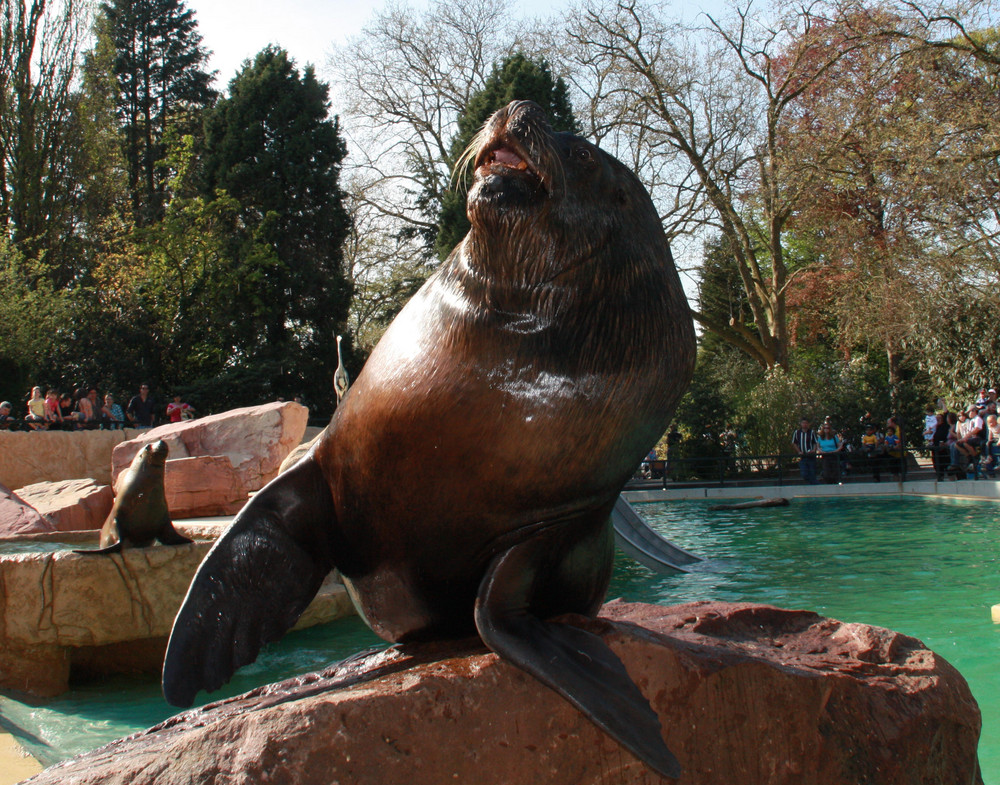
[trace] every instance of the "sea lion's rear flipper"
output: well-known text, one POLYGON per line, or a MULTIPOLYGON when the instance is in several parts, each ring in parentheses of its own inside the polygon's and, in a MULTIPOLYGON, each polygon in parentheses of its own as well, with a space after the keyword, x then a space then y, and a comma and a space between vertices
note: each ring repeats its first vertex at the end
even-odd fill
POLYGON ((488 647, 554 690, 579 709, 596 725, 663 776, 674 778, 680 777, 680 764, 663 741, 659 719, 615 653, 595 634, 571 625, 544 621, 527 611, 536 566, 551 558, 551 542, 545 537, 532 537, 499 555, 493 562, 480 585, 475 614, 477 629, 488 647))
POLYGON ((193 580, 173 626, 164 662, 162 684, 165 699, 175 706, 190 706, 199 690, 213 691, 227 682, 236 669, 254 660, 263 644, 279 639, 296 621, 317 592, 323 580, 333 565, 328 534, 334 514, 330 491, 316 463, 306 459, 268 484, 249 502, 205 557, 193 580))
POLYGON ((175 529, 171 521, 168 519, 163 527, 162 526, 156 538, 159 542, 165 545, 174 545, 187 544, 195 541, 183 535, 175 529))

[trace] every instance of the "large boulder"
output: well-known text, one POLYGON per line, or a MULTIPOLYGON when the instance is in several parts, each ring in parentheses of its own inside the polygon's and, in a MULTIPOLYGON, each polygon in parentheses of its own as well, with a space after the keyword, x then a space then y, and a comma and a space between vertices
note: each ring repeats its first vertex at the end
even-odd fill
POLYGON ((49 519, 57 531, 71 531, 101 529, 113 505, 114 495, 112 488, 88 478, 84 479, 37 483, 18 489, 15 493, 25 502, 49 519))
POLYGON ((248 493, 241 476, 235 469, 227 456, 196 456, 166 461, 164 485, 168 509, 173 519, 232 515, 239 511, 247 501, 248 493))
MULTIPOLYGON (((662 719, 666 741, 684 766, 680 783, 719 784, 817 785, 980 782, 976 751, 980 728, 979 710, 961 674, 913 638, 866 625, 841 623, 805 612, 742 604, 697 603, 673 608, 617 603, 605 607, 602 620, 570 619, 602 637, 617 652, 662 719)), ((31 783, 115 784, 280 782, 286 785, 317 785, 386 782, 435 785, 445 782, 566 784, 665 782, 585 719, 576 709, 531 677, 484 650, 430 648, 383 652, 316 675, 292 680, 172 718, 161 725, 42 772, 31 783)))
POLYGON ((169 447, 169 458, 176 459, 197 456, 227 456, 248 491, 258 490, 278 473, 279 466, 287 454, 301 442, 308 421, 308 408, 293 402, 276 402, 257 406, 237 409, 199 419, 165 425, 142 432, 135 438, 120 444, 113 451, 112 475, 116 479, 130 464, 134 456, 145 444, 163 439, 169 447))
POLYGON ((0 540, 13 538, 29 534, 55 531, 55 525, 35 509, 20 498, 15 492, 0 484, 0 540))

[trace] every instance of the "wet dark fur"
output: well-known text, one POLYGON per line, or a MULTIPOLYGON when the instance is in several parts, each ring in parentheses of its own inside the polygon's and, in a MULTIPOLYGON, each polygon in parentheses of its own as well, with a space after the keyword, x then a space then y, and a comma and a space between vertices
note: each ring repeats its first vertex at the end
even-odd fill
POLYGON ((480 636, 491 649, 553 688, 658 771, 676 776, 676 762, 663 744, 658 720, 620 662, 600 640, 570 625, 545 622, 560 613, 595 614, 605 597, 614 556, 610 514, 622 486, 663 431, 694 369, 694 336, 689 312, 659 219, 645 190, 629 170, 588 142, 570 134, 552 132, 537 105, 517 101, 492 117, 470 153, 476 170, 467 205, 473 229, 389 327, 318 442, 301 462, 260 491, 204 560, 175 623, 164 667, 164 690, 169 701, 188 706, 199 689, 214 689, 293 624, 332 567, 339 569, 360 613, 376 633, 392 642, 480 636))

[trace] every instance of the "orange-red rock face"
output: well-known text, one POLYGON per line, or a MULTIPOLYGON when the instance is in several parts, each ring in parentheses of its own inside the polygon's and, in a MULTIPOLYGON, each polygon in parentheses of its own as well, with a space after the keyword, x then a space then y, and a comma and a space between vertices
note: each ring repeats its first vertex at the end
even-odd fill
MULTIPOLYGON (((961 674, 915 639, 866 625, 840 623, 808 613, 755 605, 696 603, 672 608, 612 602, 597 621, 568 617, 601 635, 618 654, 661 718, 666 741, 684 766, 681 784, 844 785, 848 783, 980 783, 976 751, 980 728, 980 712, 961 674)), ((164 725, 43 772, 33 783, 116 783, 211 782, 216 783, 279 782, 289 785, 372 783, 543 783, 572 785, 664 782, 556 695, 529 676, 482 650, 440 645, 427 656, 384 652, 342 669, 341 677, 381 668, 381 677, 334 689, 336 671, 273 686, 168 720, 164 725)))

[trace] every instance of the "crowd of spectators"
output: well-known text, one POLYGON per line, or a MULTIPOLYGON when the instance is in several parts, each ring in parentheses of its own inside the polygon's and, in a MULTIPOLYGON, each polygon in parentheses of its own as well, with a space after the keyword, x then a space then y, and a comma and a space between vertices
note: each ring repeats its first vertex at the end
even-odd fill
POLYGON ((897 418, 889 417, 883 427, 869 412, 862 417, 859 425, 861 436, 853 440, 835 426, 831 417, 826 417, 817 431, 813 431, 810 420, 803 416, 798 429, 792 434, 791 445, 794 453, 799 456, 799 467, 802 478, 808 485, 817 483, 820 477, 826 483, 839 483, 849 474, 870 473, 875 482, 879 482, 884 471, 905 480, 907 469, 903 428, 897 418))
POLYGON ((9 400, 0 402, 0 430, 82 430, 134 428, 152 428, 161 421, 177 422, 194 416, 194 408, 181 401, 181 395, 175 395, 172 402, 162 409, 151 395, 149 385, 144 383, 130 400, 124 410, 109 391, 102 398, 95 387, 84 386, 75 389, 72 394, 49 387, 43 397, 41 386, 34 386, 26 399, 22 415, 18 416, 9 400))
POLYGON ((891 416, 883 426, 868 413, 860 421, 860 438, 853 439, 837 429, 829 416, 815 432, 808 418, 803 418, 791 439, 792 449, 799 458, 800 473, 806 483, 817 483, 821 477, 824 482, 838 483, 849 473, 870 473, 877 483, 886 471, 905 481, 907 469, 906 447, 922 447, 930 454, 937 479, 995 477, 1000 466, 1000 431, 997 390, 981 389, 975 401, 951 410, 943 400, 927 407, 922 439, 907 441, 900 420, 891 416))
POLYGON ((936 475, 939 480, 949 475, 959 478, 965 476, 977 479, 983 476, 996 477, 1000 456, 1000 424, 998 420, 998 392, 992 388, 980 390, 976 400, 966 407, 951 411, 940 405, 936 410, 928 407, 925 420, 924 440, 930 450, 936 475))

